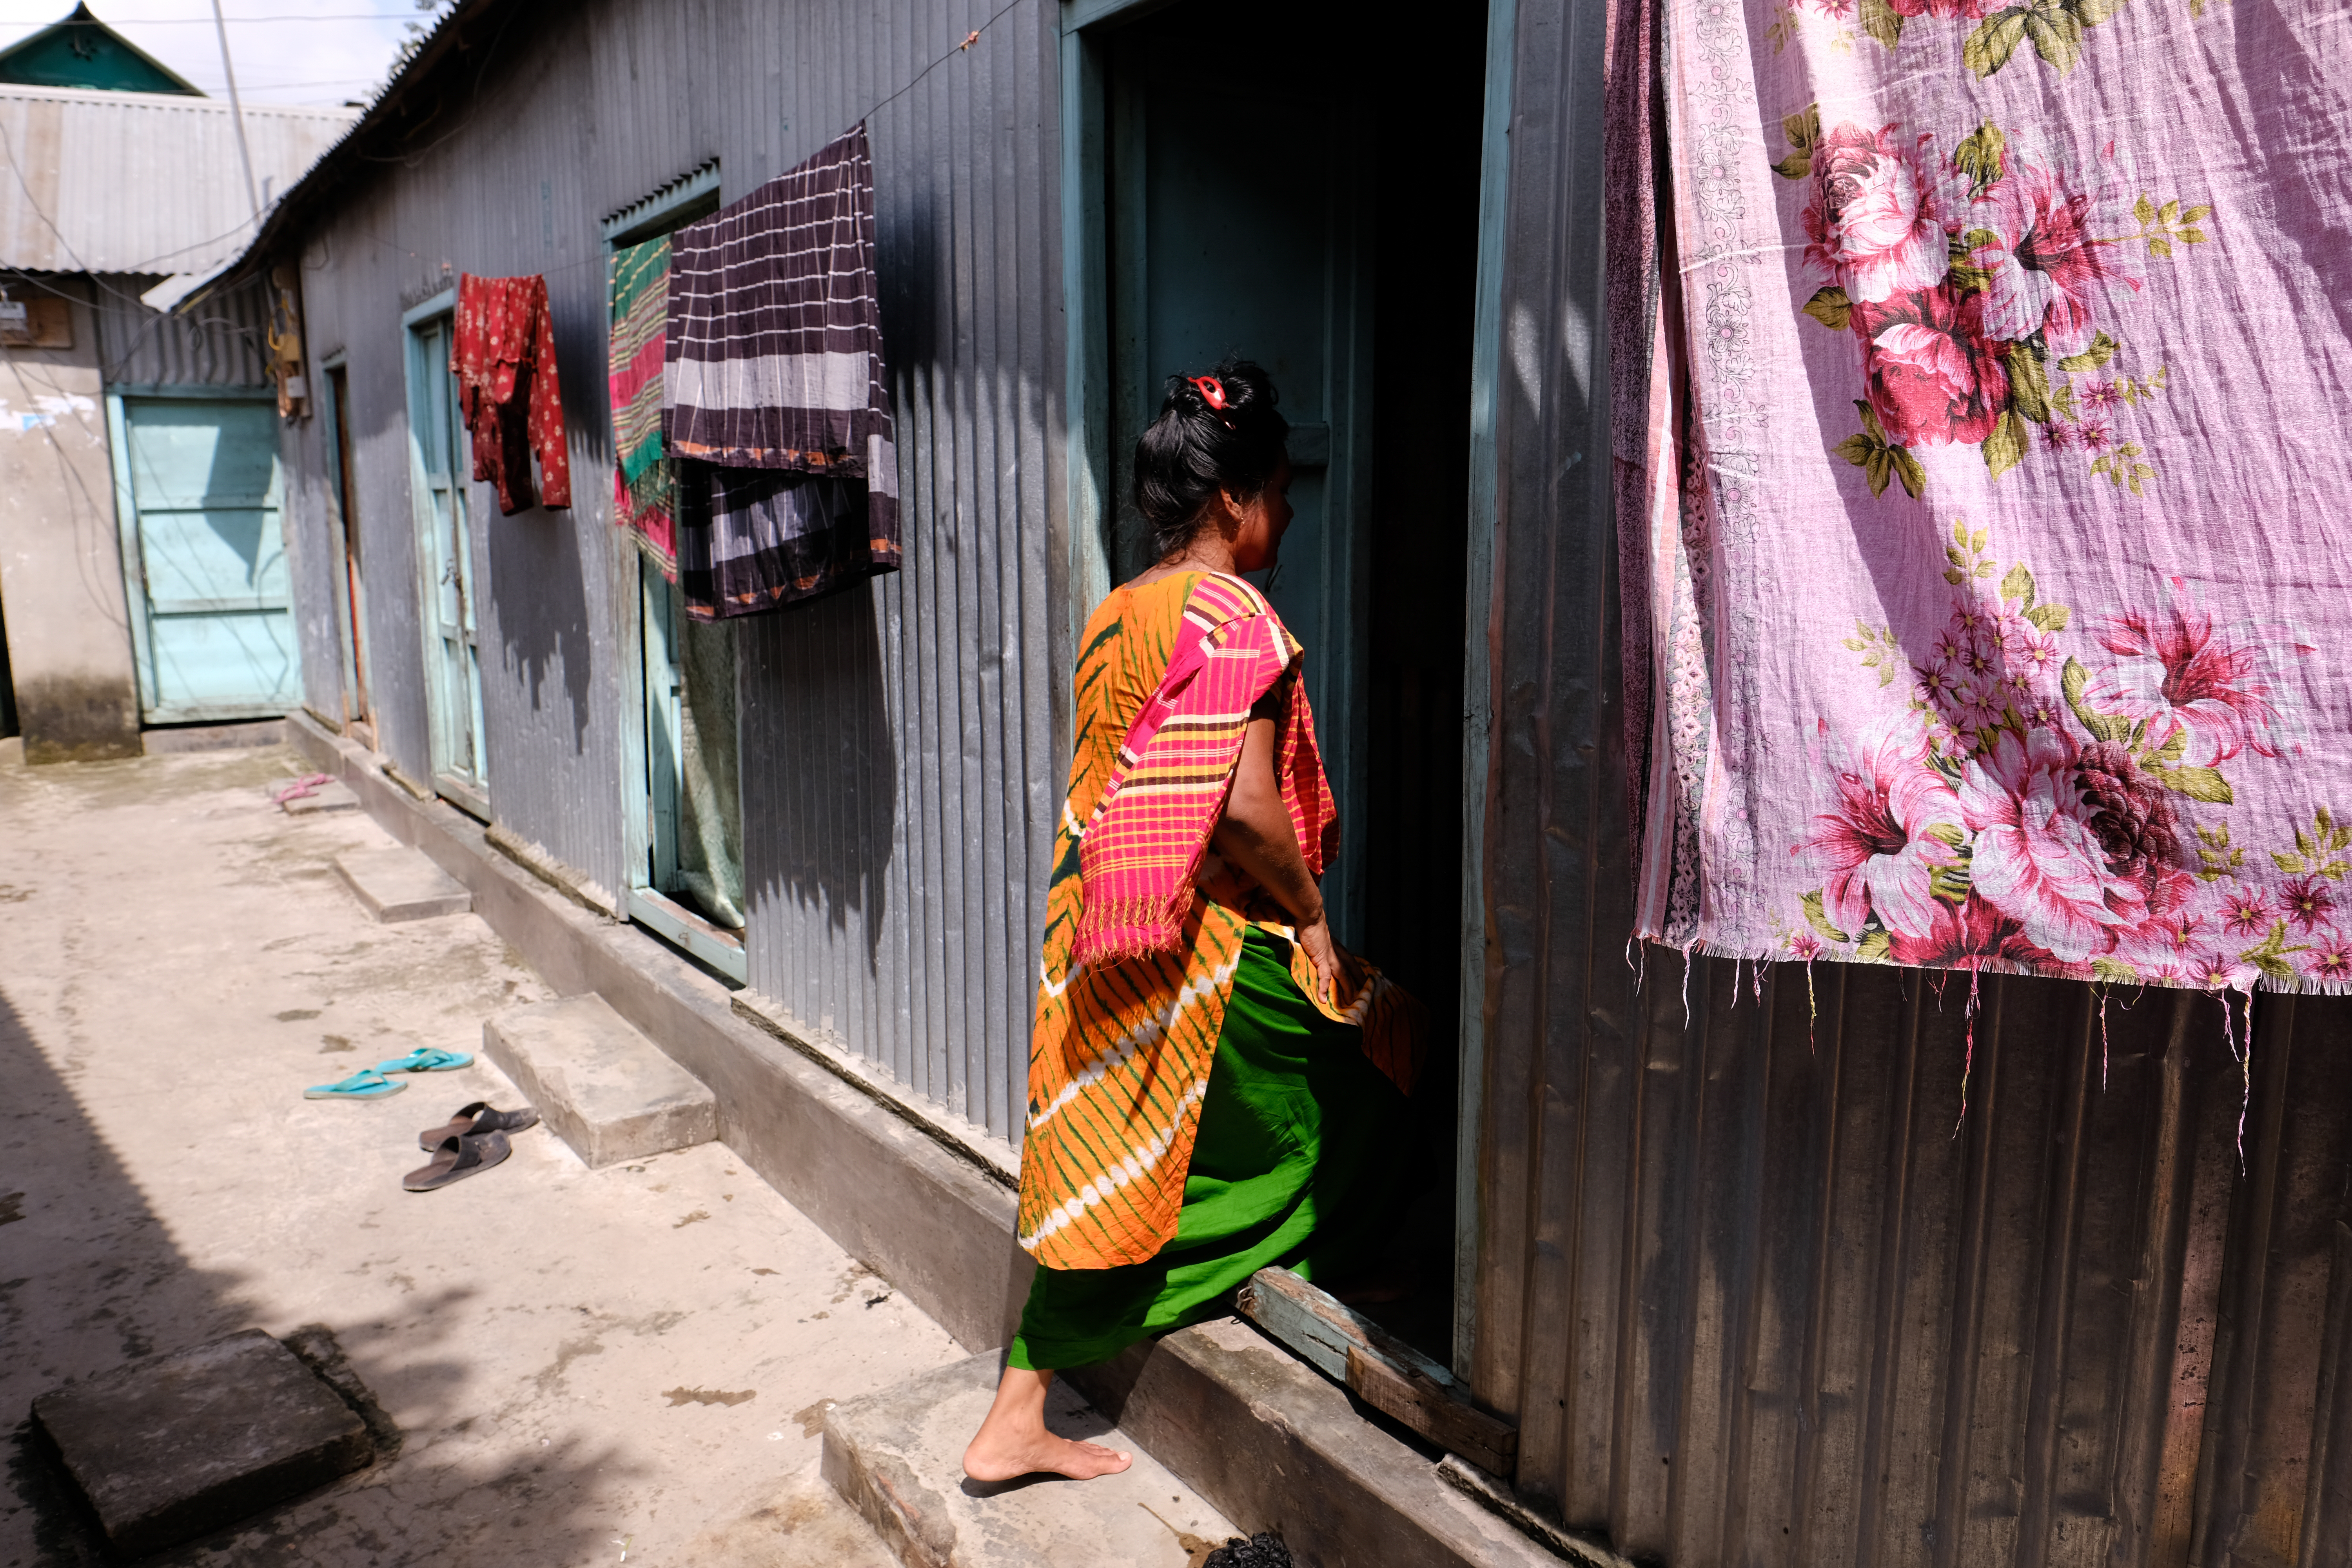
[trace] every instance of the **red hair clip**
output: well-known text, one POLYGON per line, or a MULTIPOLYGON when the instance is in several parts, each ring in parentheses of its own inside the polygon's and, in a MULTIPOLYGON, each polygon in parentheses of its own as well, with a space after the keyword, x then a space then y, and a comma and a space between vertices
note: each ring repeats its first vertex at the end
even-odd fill
POLYGON ((1188 378, 1201 393, 1204 400, 1213 410, 1222 413, 1227 407, 1227 400, 1221 382, 1214 376, 1196 376, 1188 378))

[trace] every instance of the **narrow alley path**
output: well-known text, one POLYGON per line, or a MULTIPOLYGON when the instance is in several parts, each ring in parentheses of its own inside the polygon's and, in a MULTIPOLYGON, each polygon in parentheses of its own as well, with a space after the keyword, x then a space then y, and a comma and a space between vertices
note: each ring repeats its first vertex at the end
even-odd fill
POLYGON ((404 1194, 401 1174, 423 1163, 415 1137, 468 1100, 519 1101, 487 1059, 373 1104, 305 1102, 301 1089, 421 1045, 479 1053, 484 1018, 551 993, 471 914, 388 927, 371 922, 329 867, 337 850, 391 840, 359 814, 293 820, 268 803, 293 763, 274 749, 34 769, 0 764, 0 1568, 95 1562, 25 1449, 28 1402, 58 1383, 256 1326, 278 1334, 324 1322, 405 1438, 400 1455, 258 1521, 156 1558, 163 1563, 269 1565, 694 1563, 698 1568, 884 1564, 878 1542, 815 1476, 822 1406, 960 1358, 950 1339, 715 1144, 592 1173, 544 1128, 518 1135, 508 1163, 436 1194, 404 1194))

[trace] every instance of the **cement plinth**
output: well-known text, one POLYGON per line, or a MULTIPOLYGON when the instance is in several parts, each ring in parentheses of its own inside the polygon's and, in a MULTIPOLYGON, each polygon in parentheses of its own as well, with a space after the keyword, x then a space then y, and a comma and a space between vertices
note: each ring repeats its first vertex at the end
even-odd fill
MULTIPOLYGON (((334 858, 335 870, 376 921, 387 924, 467 912, 473 905, 470 892, 418 851, 403 846, 379 848, 348 850, 334 858)), ((340 783, 320 787, 322 792, 331 789, 351 793, 340 783)), ((286 805, 290 815, 303 803, 296 800, 286 805)))
POLYGON ((362 1419, 288 1349, 257 1329, 186 1351, 150 1357, 42 1395, 32 1402, 33 1415, 100 1519, 112 1546, 126 1556, 144 1555, 227 1524, 369 1464, 373 1446, 362 1419))
POLYGON ((357 796, 337 780, 315 786, 310 793, 291 797, 278 804, 286 815, 299 817, 357 810, 359 803, 357 796))
POLYGON ((1056 1383, 1048 1397, 1047 1423, 1055 1433, 1132 1452, 1135 1462, 1128 1471, 1081 1484, 1050 1478, 987 1488, 966 1481, 961 1454, 990 1405, 1002 1363, 991 1352, 920 1376, 890 1389, 835 1405, 824 1414, 824 1475, 867 1520, 908 1568, 1182 1568, 1237 1532, 1209 1505, 1119 1433, 1066 1384, 1056 1383))
POLYGON ((141 736, 142 752, 147 755, 173 755, 213 751, 266 747, 285 743, 286 730, 284 719, 265 720, 183 726, 144 731, 141 736))
POLYGON ((593 1169, 710 1141, 718 1136, 716 1099, 710 1090, 633 1027, 599 996, 590 994, 511 1010, 484 1023, 485 1053, 507 1072, 552 1130, 593 1169))

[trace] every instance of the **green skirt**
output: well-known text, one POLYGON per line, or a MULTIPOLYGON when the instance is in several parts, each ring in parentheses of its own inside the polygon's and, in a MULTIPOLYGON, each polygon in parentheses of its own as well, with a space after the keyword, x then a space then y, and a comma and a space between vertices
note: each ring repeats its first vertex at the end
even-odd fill
POLYGON ((1139 1339, 1216 1315, 1235 1289, 1260 1268, 1279 1264, 1308 1278, 1341 1279, 1376 1264, 1395 1221, 1406 1177, 1406 1099, 1363 1054, 1360 1029, 1326 1018, 1299 990, 1287 971, 1287 944, 1254 928, 1247 932, 1208 1079, 1176 1234, 1156 1257, 1143 1262, 1095 1270, 1038 1269, 1009 1353, 1011 1366, 1036 1370, 1079 1366, 1106 1359, 1139 1339))

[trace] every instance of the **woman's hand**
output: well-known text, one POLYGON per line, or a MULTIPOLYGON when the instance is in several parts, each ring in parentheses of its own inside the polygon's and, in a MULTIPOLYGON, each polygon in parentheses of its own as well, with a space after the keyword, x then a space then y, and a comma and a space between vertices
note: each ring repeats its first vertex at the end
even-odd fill
POLYGON ((1336 1006, 1341 998, 1351 996, 1362 983, 1362 964, 1332 939, 1327 919, 1319 911, 1314 921, 1297 926, 1297 943, 1306 951, 1326 991, 1336 1006))
POLYGON ((1351 995, 1362 981, 1362 964, 1332 940, 1319 889, 1308 871, 1274 773, 1276 703, 1268 701, 1253 710, 1222 819, 1212 836, 1217 853, 1255 879, 1293 918, 1298 944, 1306 950, 1327 994, 1334 999, 1351 995))

